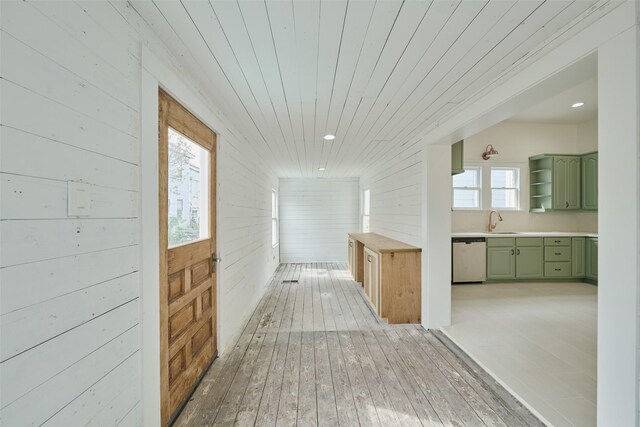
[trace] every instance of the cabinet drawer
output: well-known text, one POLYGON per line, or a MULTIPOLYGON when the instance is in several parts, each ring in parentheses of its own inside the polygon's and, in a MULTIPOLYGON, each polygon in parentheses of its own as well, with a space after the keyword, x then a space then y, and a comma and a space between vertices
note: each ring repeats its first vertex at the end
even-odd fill
POLYGON ((545 278, 567 278, 571 277, 571 267, 570 262, 545 262, 545 278))
POLYGON ((521 238, 516 238, 516 246, 521 247, 539 247, 543 246, 543 238, 539 237, 519 237, 521 238))
POLYGON ((571 251, 569 246, 561 246, 553 247, 546 246, 544 252, 544 257, 545 261, 571 261, 571 251))
POLYGON ((515 246, 515 238, 487 238, 487 246, 490 247, 511 247, 515 246))
POLYGON ((544 245, 547 246, 570 246, 571 238, 569 237, 545 237, 544 240, 544 245))

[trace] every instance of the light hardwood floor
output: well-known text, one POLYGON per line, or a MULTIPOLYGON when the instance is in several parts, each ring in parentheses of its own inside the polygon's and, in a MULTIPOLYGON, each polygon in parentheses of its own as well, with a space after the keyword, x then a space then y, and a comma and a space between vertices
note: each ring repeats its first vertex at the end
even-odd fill
POLYGON ((431 333, 416 325, 389 325, 374 315, 364 299, 361 286, 349 278, 345 263, 281 264, 272 281, 234 348, 214 362, 176 422, 177 426, 250 425, 405 426, 515 426, 542 425, 539 421, 440 333, 431 333))

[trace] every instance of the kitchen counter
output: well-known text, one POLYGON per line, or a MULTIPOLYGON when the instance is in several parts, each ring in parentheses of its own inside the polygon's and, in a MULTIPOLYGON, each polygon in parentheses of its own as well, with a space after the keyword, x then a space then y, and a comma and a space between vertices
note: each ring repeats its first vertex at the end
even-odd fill
POLYGON ((495 232, 460 232, 451 234, 452 238, 463 237, 591 237, 598 238, 598 233, 576 232, 503 232, 497 231, 495 232))
POLYGON ((383 236, 373 233, 349 233, 349 236, 355 240, 359 241, 367 247, 375 252, 381 253, 386 252, 421 252, 421 248, 383 236))

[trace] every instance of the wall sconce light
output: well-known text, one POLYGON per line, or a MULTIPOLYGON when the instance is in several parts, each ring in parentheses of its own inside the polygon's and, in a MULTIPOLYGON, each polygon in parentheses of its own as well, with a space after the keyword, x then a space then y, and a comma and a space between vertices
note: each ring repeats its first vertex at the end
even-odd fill
POLYGON ((491 157, 499 154, 497 150, 490 144, 486 147, 484 154, 483 152, 482 157, 485 160, 489 160, 491 157))

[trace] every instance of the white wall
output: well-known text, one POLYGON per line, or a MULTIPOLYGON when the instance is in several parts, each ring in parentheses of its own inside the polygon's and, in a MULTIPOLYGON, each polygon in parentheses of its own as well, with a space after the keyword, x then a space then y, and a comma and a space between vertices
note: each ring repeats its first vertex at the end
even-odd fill
POLYGON ((498 223, 497 231, 574 231, 597 232, 597 212, 546 212, 542 214, 529 212, 529 188, 528 157, 544 153, 557 154, 580 154, 597 150, 597 126, 591 120, 583 125, 518 122, 505 121, 498 124, 465 139, 464 146, 465 165, 482 166, 484 172, 483 189, 483 209, 479 211, 461 210, 454 210, 452 214, 452 232, 485 231, 490 210, 489 167, 518 166, 521 170, 521 211, 502 211, 503 222, 498 223), (480 157, 489 143, 499 151, 499 155, 485 161, 480 157))
POLYGON ((280 207, 280 256, 282 262, 347 261, 347 233, 359 231, 359 205, 358 178, 348 178, 327 179, 319 178, 301 178, 299 179, 280 179, 279 203, 280 207))
MULTIPOLYGON (((599 48, 598 52, 599 138, 601 149, 599 153, 599 206, 600 210, 598 306, 598 426, 637 426, 640 418, 640 392, 639 388, 640 348, 640 144, 640 26, 636 24, 599 48)), ((640 5, 636 4, 636 16, 640 19, 640 5)))
MULTIPOLYGON (((141 423, 141 352, 153 350, 142 348, 141 276, 154 273, 141 270, 141 204, 140 166, 149 147, 141 147, 140 130, 150 120, 157 120, 157 110, 141 116, 141 44, 150 48, 164 63, 177 64, 127 2, 1 2, 1 62, 0 173, 0 271, 1 373, 0 388, 3 425, 43 424, 78 425, 90 422, 96 425, 141 423), (67 218, 66 183, 69 179, 91 184, 92 206, 87 218, 67 218)), ((219 157, 219 245, 223 259, 219 279, 220 349, 228 348, 256 303, 276 263, 270 247, 270 188, 277 185, 277 178, 226 119, 220 117, 215 130, 220 132, 219 157)), ((195 93, 202 94, 184 70, 176 72, 195 93)), ((144 419, 148 425, 157 424, 154 419, 144 419)), ((146 246, 145 253, 158 249, 146 246)))
POLYGON ((422 165, 421 150, 418 144, 414 144, 390 150, 383 163, 370 168, 367 173, 360 178, 360 190, 370 189, 371 204, 370 231, 411 244, 418 246, 422 245, 421 236, 422 230, 421 225, 422 205, 421 199, 422 177, 422 165))

